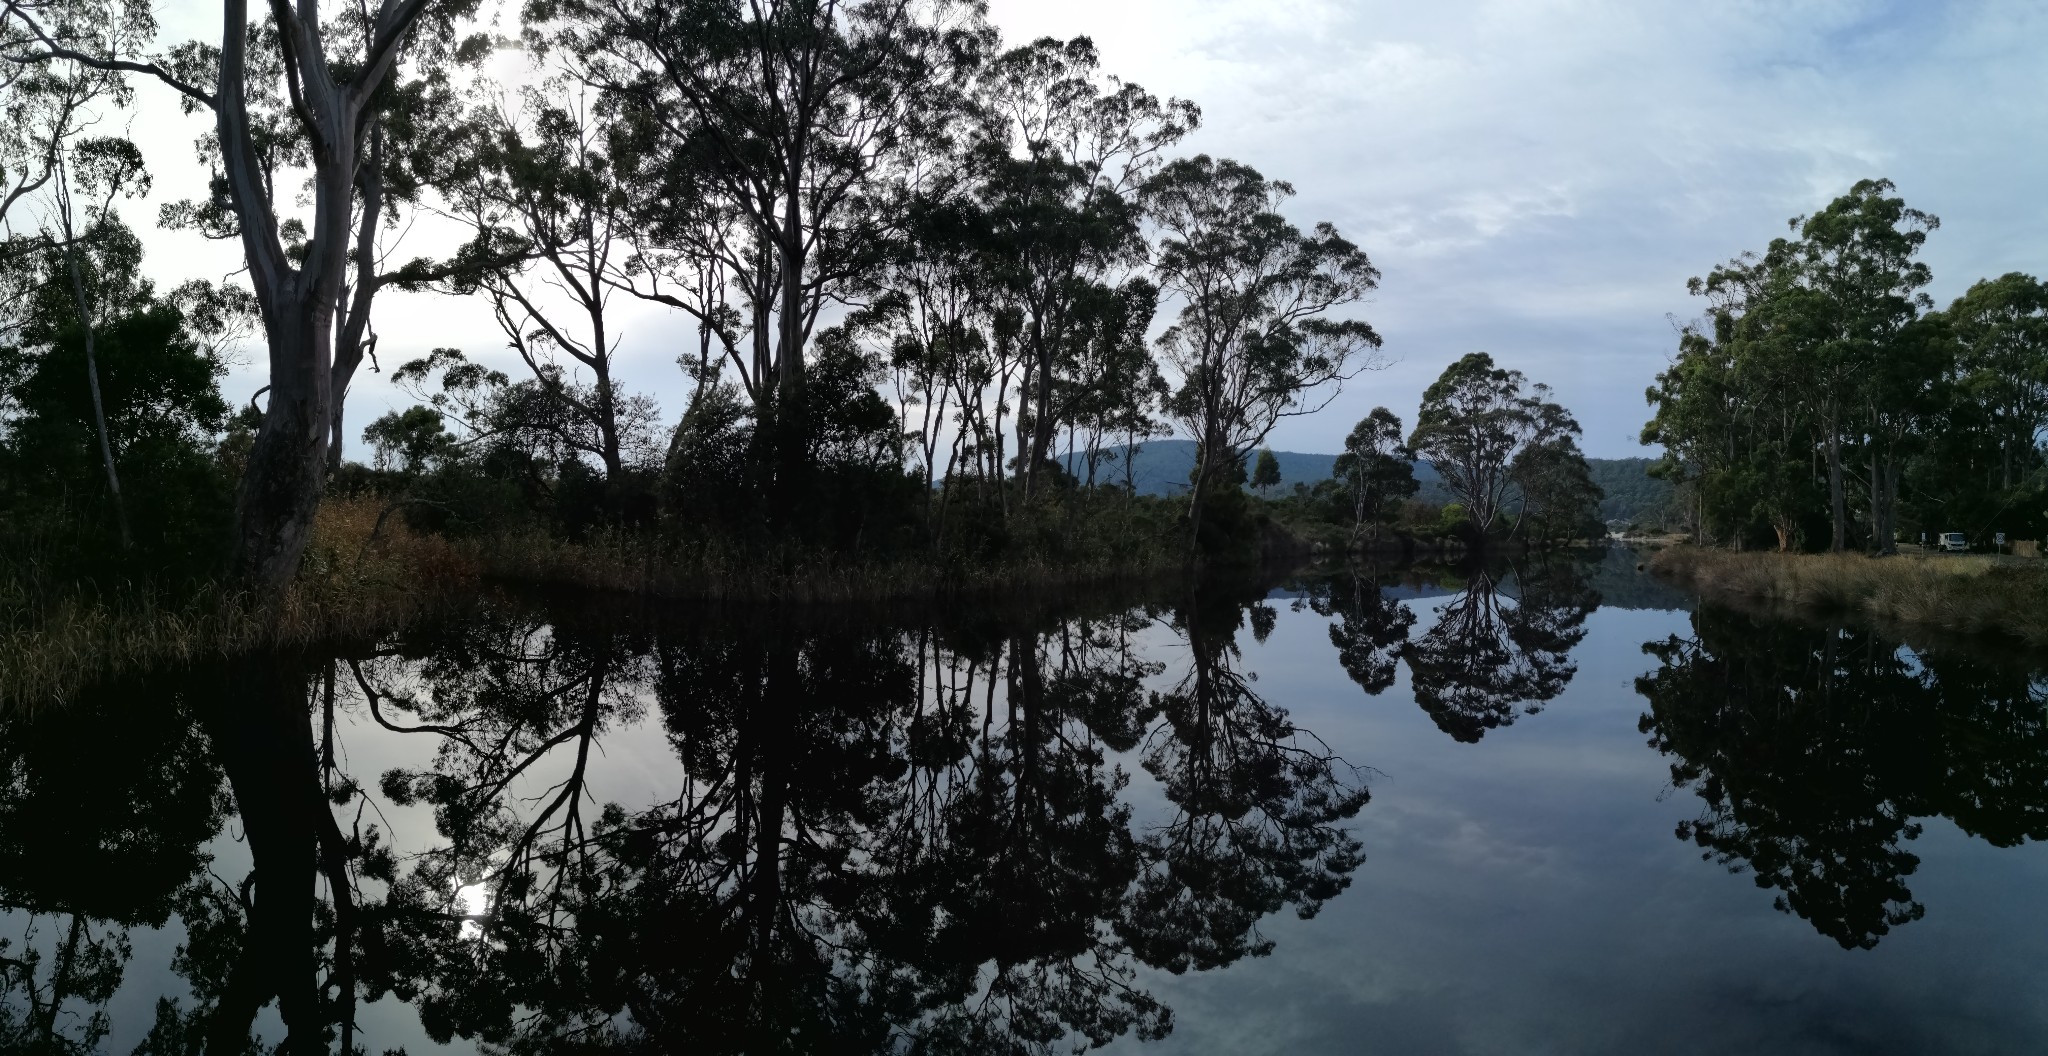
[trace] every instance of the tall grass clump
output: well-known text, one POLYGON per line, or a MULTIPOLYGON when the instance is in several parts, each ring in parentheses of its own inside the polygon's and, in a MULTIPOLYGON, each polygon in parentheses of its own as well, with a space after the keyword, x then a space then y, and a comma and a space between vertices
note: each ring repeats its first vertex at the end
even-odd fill
POLYGON ((319 511, 300 575, 280 597, 261 599, 219 586, 130 581, 48 594, 15 581, 0 585, 0 710, 61 700, 84 683, 126 671, 339 638, 372 636, 392 630, 425 613, 456 608, 477 598, 481 567, 475 556, 441 537, 413 532, 383 504, 370 499, 343 499, 326 502, 319 511))
POLYGON ((1026 553, 980 563, 925 555, 847 556, 820 549, 791 547, 767 551, 735 548, 715 540, 682 542, 626 532, 602 532, 571 542, 537 531, 509 533, 478 540, 473 552, 485 579, 510 583, 620 592, 659 598, 710 602, 765 601, 788 603, 837 603, 965 596, 1147 580, 1181 570, 1182 559, 1165 549, 1129 555, 1101 555, 1062 559, 1026 553))
POLYGON ((1859 613, 1884 620, 1955 633, 2014 637, 2036 645, 2048 645, 2048 562, 1987 556, 1905 555, 1881 558, 1847 554, 1812 555, 1727 551, 1677 546, 1657 552, 1648 560, 1648 570, 1697 590, 1704 596, 1755 599, 1815 610, 1859 613))
POLYGON ((1182 555, 1151 532, 1126 545, 1063 553, 846 555, 822 547, 738 548, 714 538, 692 540, 604 527, 572 540, 530 524, 459 536, 424 528, 408 516, 412 502, 366 494, 332 496, 322 504, 298 577, 280 597, 259 600, 210 583, 119 581, 110 586, 69 583, 58 589, 24 575, 0 576, 0 710, 62 699, 86 682, 128 671, 332 639, 375 637, 427 614, 458 611, 483 599, 494 585, 567 588, 706 602, 838 603, 1024 594, 1083 586, 1133 584, 1178 573, 1182 555))

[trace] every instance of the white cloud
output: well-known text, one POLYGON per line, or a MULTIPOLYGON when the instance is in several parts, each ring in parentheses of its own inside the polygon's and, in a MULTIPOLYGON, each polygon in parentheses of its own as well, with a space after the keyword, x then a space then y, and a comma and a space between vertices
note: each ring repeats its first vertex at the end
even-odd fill
MULTIPOLYGON (((2011 270, 2047 271, 2048 217, 2029 205, 2048 174, 2048 155, 2030 132, 2048 118, 2048 65, 2037 58, 2048 9, 2022 4, 1692 4, 1567 0, 1442 4, 1308 0, 993 0, 991 16, 1014 42, 1042 35, 1094 37, 1110 73, 1202 104, 1207 121, 1186 149, 1235 157, 1297 186, 1296 220, 1331 219, 1365 246, 1386 275, 1381 294, 1361 311, 1385 334, 1399 367, 1364 379, 1320 417, 1289 423, 1274 443, 1295 450, 1333 450, 1363 410, 1382 403, 1409 417, 1425 384, 1450 358, 1481 347, 1554 386, 1585 424, 1592 454, 1631 455, 1644 413, 1641 395, 1673 345, 1665 314, 1692 315, 1684 279, 1782 232, 1785 218, 1817 209, 1863 176, 1891 176, 1909 201, 1944 218, 1928 249, 1939 300, 1957 295, 1974 279, 2011 270)), ((502 343, 483 311, 429 297, 391 297, 378 310, 387 363, 449 343, 489 356, 502 343)), ((203 192, 205 175, 190 160, 200 120, 178 118, 168 93, 152 90, 136 123, 164 201, 203 192)), ((684 384, 671 362, 686 325, 638 308, 628 311, 624 378, 679 410, 684 384)), ((151 266, 166 282, 232 269, 235 248, 161 232, 151 237, 151 266)), ((367 377, 351 400, 351 431, 405 398, 367 377)), ((167 38, 218 32, 210 10, 167 11, 167 38)), ((258 382, 237 377, 238 400, 258 382)))

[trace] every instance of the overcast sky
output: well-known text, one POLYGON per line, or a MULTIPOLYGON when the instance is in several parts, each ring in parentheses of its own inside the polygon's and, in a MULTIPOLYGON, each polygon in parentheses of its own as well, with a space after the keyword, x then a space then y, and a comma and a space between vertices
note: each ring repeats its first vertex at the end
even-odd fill
MULTIPOLYGON (((1357 310, 1382 333, 1393 367, 1358 378, 1324 414, 1287 423, 1272 439, 1278 449, 1331 452, 1366 410, 1383 403, 1411 424, 1422 388, 1454 358, 1478 349, 1552 387, 1585 426, 1585 450, 1596 457, 1637 456, 1646 388, 1675 346, 1672 320, 1697 314, 1684 280, 1782 233, 1786 218, 1815 210, 1862 177, 1890 177, 1908 202, 1942 218, 1926 252, 1942 304, 1979 278, 2015 270, 2048 273, 2048 214, 2038 199, 2048 182, 2048 5, 2013 3, 1653 3, 1637 0, 1418 4, 1340 0, 991 0, 992 18, 1013 43, 1044 35, 1094 37, 1109 73, 1201 104, 1206 124, 1183 149, 1236 158, 1297 187, 1289 216, 1304 226, 1327 218, 1368 251, 1385 276, 1377 296, 1357 310)), ((375 309, 384 368, 446 344, 510 368, 503 340, 480 307, 424 295, 388 295, 375 309)), ((178 115, 168 91, 147 89, 133 130, 158 176, 151 203, 127 208, 140 228, 153 223, 156 203, 204 192, 190 144, 205 123, 178 115)), ((626 315, 621 374, 628 385, 654 394, 671 421, 687 391, 673 359, 691 334, 683 321, 634 306, 626 315)), ((237 268, 237 248, 154 231, 149 270, 167 284, 237 268)), ((349 402, 351 454, 360 457, 361 425, 411 401, 374 376, 360 378, 349 402)), ((162 10, 166 40, 218 35, 218 7, 184 0, 162 10)), ((260 351, 227 381, 230 399, 245 400, 259 385, 260 351)), ((432 252, 430 235, 416 231, 399 255, 432 252)))

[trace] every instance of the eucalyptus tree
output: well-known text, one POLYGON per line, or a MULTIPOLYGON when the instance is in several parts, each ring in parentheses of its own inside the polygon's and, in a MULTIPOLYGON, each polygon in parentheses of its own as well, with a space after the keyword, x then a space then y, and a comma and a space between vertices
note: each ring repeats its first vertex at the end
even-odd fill
POLYGON ((1563 526, 1575 529, 1594 519, 1600 494, 1576 441, 1581 428, 1567 410, 1549 399, 1550 389, 1539 382, 1524 394, 1525 375, 1497 366, 1487 353, 1470 353, 1449 367, 1425 392, 1409 447, 1437 471, 1447 489, 1463 503, 1482 540, 1511 502, 1518 505, 1517 530, 1533 518, 1541 532, 1563 526))
POLYGON ((1099 54, 1090 38, 1043 38, 996 56, 976 81, 976 102, 984 123, 979 148, 984 154, 981 189, 991 226, 985 263, 999 296, 1020 313, 1024 362, 1018 422, 1023 494, 1033 496, 1059 430, 1084 410, 1095 387, 1126 381, 1090 372, 1087 351, 1113 346, 1135 314, 1141 334, 1149 324, 1156 290, 1135 275, 1146 254, 1139 212, 1139 190, 1160 168, 1163 152, 1200 125, 1200 109, 1186 100, 1157 98, 1139 87, 1101 74, 1099 54))
POLYGON ((474 234, 464 253, 482 266, 457 272, 445 284, 457 293, 484 293, 507 341, 545 394, 562 404, 563 417, 579 425, 565 432, 572 449, 596 458, 610 481, 617 485, 630 458, 645 461, 653 446, 648 434, 656 413, 649 399, 623 393, 613 373, 620 334, 613 328, 609 308, 627 247, 625 229, 631 224, 630 189, 621 183, 610 116, 595 112, 596 101, 574 85, 553 79, 517 92, 516 102, 497 98, 472 108, 458 142, 460 146, 439 175, 453 212, 474 234), (572 376, 578 366, 591 374, 587 388, 572 376))
MULTIPOLYGON (((912 450, 912 471, 923 479, 928 517, 939 522, 933 545, 942 545, 945 510, 955 495, 946 484, 966 458, 978 470, 984 463, 973 456, 979 442, 990 438, 986 386, 997 377, 990 365, 992 306, 982 256, 988 240, 988 212, 981 200, 976 158, 968 151, 922 151, 897 176, 894 194, 904 219, 902 231, 878 266, 854 278, 851 286, 861 306, 850 313, 841 329, 887 363, 898 414, 912 450)), ((941 137, 950 142, 961 134, 957 127, 941 137)), ((962 125, 967 115, 963 109, 953 124, 962 125)), ((987 480, 977 482, 985 494, 987 480)))
POLYGON ((1846 549, 1851 532, 1851 488, 1859 489, 1873 551, 1893 550, 1904 467, 1926 446, 1933 423, 1968 421, 1951 403, 1959 392, 1948 365, 1956 345, 1920 313, 1932 305, 1923 290, 1932 275, 1917 255, 1939 220, 1895 198, 1890 181, 1863 180, 1814 215, 1789 221, 1796 237, 1775 239, 1762 254, 1746 254, 1689 283, 1691 292, 1708 298, 1708 319, 1682 331, 1679 357, 1648 394, 1657 415, 1643 432, 1645 441, 1666 446, 1664 473, 1692 479, 1709 529, 1729 532, 1738 543, 1750 522, 1767 523, 1782 550, 1795 544, 1802 520, 1825 516, 1832 550, 1846 549), (1861 478, 1847 467, 1860 455, 1861 478))
POLYGON ((152 13, 143 5, 117 6, 85 0, 8 0, 0 9, 0 240, 0 262, 16 260, 29 249, 49 242, 39 225, 27 222, 31 206, 46 205, 73 147, 107 112, 130 106, 133 95, 121 73, 79 60, 93 56, 118 54, 146 44, 156 31, 152 13), (63 56, 51 53, 61 43, 63 56))
POLYGON ((81 579, 143 571, 162 580, 212 572, 227 497, 211 450, 229 411, 216 386, 227 365, 204 336, 203 294, 163 295, 142 275, 142 242, 111 212, 95 221, 89 236, 64 249, 52 247, 26 262, 33 266, 18 329, 0 342, 0 506, 11 525, 25 527, 43 518, 62 518, 70 559, 60 558, 45 546, 25 547, 46 567, 69 564, 81 579), (141 482, 125 497, 126 523, 109 524, 101 518, 116 497, 103 485, 113 465, 124 480, 141 482), (94 307, 92 316, 81 317, 80 303, 94 307))
POLYGON ((1651 471, 1689 492, 1698 537, 1744 545, 1750 522, 1760 521, 1771 530, 1781 551, 1794 547, 1805 511, 1816 504, 1809 456, 1819 447, 1808 378, 1799 367, 1799 351, 1810 339, 1809 315, 1799 308, 1799 289, 1788 246, 1780 239, 1767 255, 1745 254, 1689 281, 1688 290, 1709 302, 1705 318, 1681 328, 1678 354, 1645 395, 1655 414, 1642 433, 1643 443, 1663 445, 1666 455, 1651 471))
POLYGON ((1172 162, 1146 182, 1141 199, 1161 238, 1154 264, 1162 291, 1181 303, 1177 320, 1157 341, 1165 361, 1179 377, 1165 404, 1168 415, 1198 443, 1189 513, 1192 534, 1199 540, 1203 503, 1284 418, 1320 411, 1350 377, 1382 365, 1379 336, 1364 320, 1329 318, 1331 312, 1359 302, 1376 287, 1379 274, 1365 253, 1325 222, 1306 235, 1277 212, 1293 189, 1242 164, 1203 156, 1172 162))
POLYGON ((1266 496, 1272 487, 1278 486, 1283 480, 1277 458, 1270 449, 1262 447, 1258 450, 1248 482, 1251 487, 1258 489, 1262 497, 1266 496))
POLYGON ((1378 520, 1388 512, 1391 504, 1414 494, 1420 487, 1413 474, 1415 456, 1403 442, 1402 420, 1384 407, 1376 407, 1353 427, 1333 465, 1333 474, 1351 498, 1353 511, 1353 539, 1361 538, 1367 525, 1378 520))
POLYGON ((1800 237, 1791 249, 1808 292, 1816 340, 1802 357, 1805 374, 1813 380, 1814 405, 1826 460, 1832 551, 1846 549, 1848 521, 1844 444, 1861 438, 1867 443, 1872 546, 1885 552, 1893 548, 1891 512, 1897 500, 1900 443, 1914 426, 1912 392, 1919 380, 1898 377, 1890 360, 1908 351, 1902 338, 1920 310, 1933 307, 1923 289, 1933 278, 1927 264, 1915 258, 1939 218, 1905 205, 1889 180, 1862 180, 1815 215, 1790 220, 1800 237))
MULTIPOLYGON (((148 39, 155 26, 147 8, 127 10, 77 0, 28 4, 24 1, 8 5, 0 19, 0 47, 12 59, 0 87, 0 109, 10 127, 0 134, 0 271, 11 270, 24 277, 36 269, 31 254, 46 250, 63 261, 84 348, 84 364, 102 468, 123 551, 132 548, 132 531, 106 420, 95 341, 95 312, 80 263, 81 242, 109 217, 114 198, 146 193, 149 181, 138 150, 124 138, 88 134, 108 113, 132 105, 133 93, 122 75, 67 56, 28 61, 39 31, 61 38, 79 55, 112 55, 148 39), (16 233, 16 215, 32 204, 42 206, 43 221, 32 234, 16 233), (86 192, 82 209, 75 199, 74 188, 86 192)), ((16 314, 0 308, 0 337, 13 328, 3 317, 16 314)))
MULTIPOLYGON (((738 320, 721 334, 748 337, 748 349, 731 349, 736 372, 781 465, 787 469, 805 447, 802 396, 806 353, 821 313, 881 251, 900 218, 879 207, 878 175, 923 139, 987 36, 973 8, 948 2, 803 0, 747 4, 724 0, 530 1, 525 10, 527 40, 538 53, 564 58, 571 74, 601 92, 609 105, 641 128, 645 152, 658 173, 680 171, 695 190, 717 197, 730 234, 718 237, 718 267, 739 293, 738 320)), ((650 255, 644 265, 697 273, 706 262, 686 243, 670 253, 650 255)))
POLYGON ((1496 365, 1489 353, 1474 352, 1451 364, 1425 392, 1408 446, 1435 469, 1446 487, 1465 507, 1473 524, 1482 536, 1491 530, 1512 495, 1514 461, 1534 435, 1536 426, 1529 399, 1524 394, 1525 375, 1496 365))
MULTIPOLYGON (((1147 331, 1154 316, 1159 291, 1143 278, 1131 280, 1114 291, 1098 286, 1093 305, 1083 305, 1077 313, 1091 320, 1085 341, 1078 342, 1077 354, 1069 358, 1078 378, 1086 379, 1068 404, 1065 415, 1069 437, 1081 435, 1080 465, 1087 467, 1083 482, 1092 489, 1103 461, 1111 457, 1122 458, 1128 471, 1139 439, 1156 434, 1160 428, 1155 410, 1169 389, 1150 348, 1147 331), (1123 451, 1113 456, 1104 448, 1116 437, 1124 440, 1123 451)), ((1071 439, 1066 462, 1071 469, 1075 459, 1071 439)))
POLYGON ((135 46, 111 54, 83 52, 21 0, 7 0, 6 15, 28 38, 7 57, 18 62, 76 61, 99 69, 157 77, 179 93, 186 112, 211 111, 216 129, 201 144, 202 157, 215 168, 211 199, 170 214, 240 240, 269 345, 269 400, 238 490, 230 564, 235 579, 274 590, 293 576, 310 533, 337 428, 337 407, 363 357, 372 296, 395 277, 377 272, 376 234, 385 216, 384 115, 410 91, 400 80, 449 59, 457 42, 454 22, 474 6, 474 0, 384 0, 376 7, 343 5, 327 11, 315 0, 273 4, 267 21, 252 24, 246 0, 225 0, 219 44, 181 43, 160 60, 137 58, 135 46), (287 214, 297 194, 311 205, 305 220, 287 214))
POLYGON ((1958 389, 1956 399, 1980 410, 1996 456, 1996 487, 2010 489, 2041 464, 2041 446, 2048 429, 2048 284, 2018 272, 1976 282, 1943 313, 1954 344, 1953 380, 1958 389))
POLYGON ((1602 490, 1592 481, 1590 467, 1577 443, 1582 427, 1563 407, 1547 399, 1549 388, 1538 383, 1528 404, 1533 426, 1528 442, 1518 451, 1508 469, 1518 497, 1516 531, 1527 528, 1526 541, 1540 546, 1563 538, 1584 538, 1594 533, 1602 490))
MULTIPOLYGON (((372 422, 362 436, 384 458, 394 453, 407 468, 418 468, 406 452, 418 452, 427 460, 446 461, 462 455, 480 462, 517 465, 531 491, 545 494, 562 479, 561 467, 597 451, 598 438, 575 408, 592 404, 591 392, 569 380, 547 377, 513 381, 510 376, 469 359, 458 349, 438 348, 425 357, 404 362, 392 375, 393 385, 422 403, 404 411, 393 411, 372 422)), ((645 436, 647 429, 623 430, 626 436, 645 436)))

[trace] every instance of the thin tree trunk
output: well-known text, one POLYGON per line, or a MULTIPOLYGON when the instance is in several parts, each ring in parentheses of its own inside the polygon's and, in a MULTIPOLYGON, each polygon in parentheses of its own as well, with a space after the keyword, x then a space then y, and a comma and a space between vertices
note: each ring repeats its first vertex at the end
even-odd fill
POLYGON ((65 244, 65 256, 73 290, 76 310, 81 329, 98 444, 116 515, 121 547, 125 551, 132 549, 132 538, 124 501, 111 447, 96 359, 96 343, 92 312, 77 256, 77 246, 67 176, 61 160, 58 172, 58 203, 65 244))
POLYGON ((1831 516, 1831 552, 1840 553, 1846 549, 1846 500, 1839 430, 1832 428, 1826 445, 1827 475, 1831 516))

